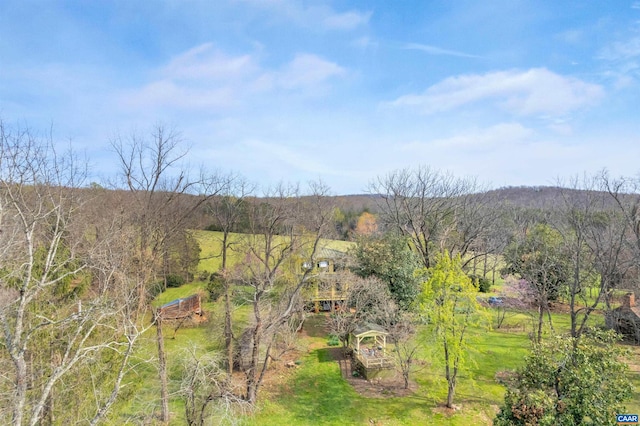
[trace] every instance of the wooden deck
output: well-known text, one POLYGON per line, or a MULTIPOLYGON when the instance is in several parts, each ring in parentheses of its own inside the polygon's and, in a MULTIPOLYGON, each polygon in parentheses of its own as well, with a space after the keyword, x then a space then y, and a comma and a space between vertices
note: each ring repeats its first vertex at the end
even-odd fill
POLYGON ((358 353, 354 353, 357 359, 364 367, 368 369, 377 368, 393 368, 395 364, 392 357, 386 356, 379 351, 371 354, 366 354, 363 349, 358 353))
POLYGON ((329 291, 316 291, 311 297, 311 301, 340 301, 346 299, 346 291, 327 290, 329 291))

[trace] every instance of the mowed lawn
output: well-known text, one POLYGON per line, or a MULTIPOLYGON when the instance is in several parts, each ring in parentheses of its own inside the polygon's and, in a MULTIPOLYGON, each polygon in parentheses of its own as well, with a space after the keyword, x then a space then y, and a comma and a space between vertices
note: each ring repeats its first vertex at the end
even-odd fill
MULTIPOLYGON (((427 329, 423 329, 418 337, 423 345, 420 356, 424 363, 411 377, 417 385, 415 392, 409 396, 384 398, 361 395, 342 377, 338 363, 330 358, 325 338, 307 338, 309 344, 322 346, 301 356, 299 371, 261 404, 261 409, 247 422, 252 425, 313 424, 341 425, 350 424, 408 425, 420 424, 453 425, 490 424, 504 395, 504 387, 496 382, 495 376, 498 371, 517 368, 521 364, 528 350, 528 338, 523 333, 472 330, 473 349, 467 362, 471 369, 460 376, 455 403, 461 408, 453 413, 443 408, 443 403, 446 399, 447 388, 442 365, 437 361, 439 348, 432 340, 427 329)), ((308 321, 314 322, 323 321, 324 317, 320 314, 311 317, 308 321)))
MULTIPOLYGON (((505 389, 496 379, 496 373, 515 369, 522 365, 530 347, 528 333, 533 330, 530 315, 518 314, 507 318, 508 330, 472 330, 470 337, 474 349, 469 353, 468 370, 460 376, 454 402, 460 410, 450 411, 443 408, 447 390, 443 367, 438 360, 439 347, 429 336, 429 330, 423 329, 419 337, 424 344, 421 355, 427 366, 414 373, 413 379, 419 387, 410 396, 383 398, 361 395, 342 377, 338 363, 330 358, 325 338, 306 338, 307 344, 316 348, 301 355, 299 370, 275 391, 268 395, 263 394, 260 409, 253 417, 247 419, 247 425, 280 425, 285 424, 308 425, 322 424, 333 425, 357 424, 398 425, 431 424, 438 425, 489 425, 503 401, 505 389)), ((633 399, 627 403, 627 412, 640 412, 640 348, 635 347, 629 362, 636 367, 629 374, 636 388, 633 399)), ((566 330, 568 326, 568 315, 559 314, 554 316, 556 331, 566 330)), ((315 322, 324 321, 320 314, 311 317, 308 321, 315 322)))
MULTIPOLYGON (((467 361, 468 369, 460 375, 454 403, 460 408, 454 412, 443 408, 447 390, 440 354, 441 350, 428 328, 423 327, 418 334, 421 364, 412 377, 414 392, 404 397, 375 397, 358 393, 342 376, 338 362, 334 360, 328 347, 323 314, 309 315, 304 328, 313 332, 300 335, 296 357, 300 367, 271 375, 259 395, 258 407, 255 413, 242 419, 240 423, 250 425, 407 425, 422 424, 445 425, 490 425, 503 400, 505 389, 496 379, 496 373, 515 369, 522 365, 530 347, 529 335, 534 329, 534 315, 515 313, 507 317, 501 329, 484 330, 472 329, 469 334, 472 348, 467 361)), ((170 382, 172 425, 185 425, 184 404, 178 393, 186 351, 193 350, 199 353, 222 351, 221 327, 223 311, 221 303, 206 301, 204 307, 210 320, 198 326, 176 329, 170 323, 164 327, 165 343, 170 369, 170 382)), ((134 376, 129 377, 123 401, 113 410, 109 424, 141 424, 159 409, 159 384, 155 365, 144 361, 156 357, 155 330, 151 328, 137 354, 137 360, 141 361, 134 376)), ((220 265, 221 232, 193 231, 202 248, 200 271, 215 272, 220 265)), ((633 369, 629 374, 636 388, 633 399, 627 403, 627 413, 640 413, 640 347, 631 347, 633 354, 628 360, 633 369)), ((196 282, 167 290, 154 301, 155 306, 205 290, 207 282, 196 282)), ((236 336, 248 323, 250 306, 244 305, 234 310, 236 336)), ((565 314, 553 314, 553 319, 556 332, 569 330, 569 317, 565 314)), ((352 243, 323 240, 324 247, 347 251, 352 243)), ((230 264, 242 261, 239 251, 231 251, 230 264)), ((240 244, 242 235, 232 234, 233 241, 240 244)), ((602 324, 602 317, 594 317, 594 324, 602 324)))
MULTIPOLYGON (((443 409, 443 403, 446 398, 446 385, 442 363, 438 361, 440 348, 433 340, 428 328, 422 328, 418 336, 421 344, 420 358, 425 362, 413 375, 415 390, 410 396, 382 398, 359 394, 342 376, 338 362, 332 358, 323 326, 326 317, 322 314, 312 314, 308 318, 304 328, 314 332, 302 334, 297 346, 299 366, 283 375, 271 375, 259 396, 258 410, 253 414, 243 419, 241 423, 249 425, 372 425, 407 425, 422 424, 445 425, 490 425, 503 399, 505 388, 496 381, 496 373, 521 366, 529 348, 529 334, 533 328, 532 316, 523 313, 508 316, 501 330, 488 330, 472 329, 470 335, 472 346, 468 362, 469 370, 460 376, 455 402, 461 409, 453 412, 443 409)), ((220 326, 222 311, 220 303, 205 303, 211 320, 197 327, 180 328, 174 336, 174 329, 170 324, 164 327, 165 341, 170 367, 170 381, 172 424, 185 425, 184 404, 177 393, 182 374, 181 370, 187 350, 195 350, 199 353, 222 350, 220 326)), ((119 405, 110 418, 112 424, 139 424, 151 412, 158 410, 159 387, 156 368, 152 365, 143 363, 129 383, 128 402, 119 405)), ((629 360, 635 370, 629 373, 636 387, 634 398, 627 405, 627 412, 640 412, 640 348, 632 347, 634 353, 629 360)), ((188 295, 203 288, 205 283, 196 283, 169 290, 159 297, 159 302, 188 295)), ((138 353, 140 358, 149 359, 155 356, 155 330, 151 329, 138 353)), ((237 335, 247 323, 250 308, 246 305, 237 308, 234 314, 237 335)), ((569 322, 567 314, 553 314, 556 331, 567 330, 569 322)))

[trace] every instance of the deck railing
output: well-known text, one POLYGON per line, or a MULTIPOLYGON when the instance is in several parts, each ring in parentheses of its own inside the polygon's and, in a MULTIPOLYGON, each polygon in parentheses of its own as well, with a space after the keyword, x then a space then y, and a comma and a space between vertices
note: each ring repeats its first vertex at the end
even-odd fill
POLYGON ((366 356, 359 353, 355 356, 361 364, 366 368, 390 368, 394 366, 394 361, 392 357, 384 356, 366 356))
POLYGON ((346 296, 346 292, 342 291, 332 291, 319 291, 312 295, 311 300, 312 301, 335 300, 345 300, 346 296))

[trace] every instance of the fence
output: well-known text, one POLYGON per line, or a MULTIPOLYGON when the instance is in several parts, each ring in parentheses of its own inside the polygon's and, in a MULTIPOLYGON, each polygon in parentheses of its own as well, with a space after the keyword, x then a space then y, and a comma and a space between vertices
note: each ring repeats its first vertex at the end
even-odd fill
POLYGON ((366 356, 359 353, 355 353, 356 357, 359 362, 367 369, 374 368, 393 368, 394 364, 393 358, 384 356, 366 356))

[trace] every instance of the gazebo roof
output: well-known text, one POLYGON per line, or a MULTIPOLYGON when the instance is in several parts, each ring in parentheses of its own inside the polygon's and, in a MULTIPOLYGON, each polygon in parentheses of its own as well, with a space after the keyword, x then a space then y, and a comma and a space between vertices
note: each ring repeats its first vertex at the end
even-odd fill
POLYGON ((366 323, 361 326, 355 329, 352 334, 357 338, 377 336, 385 336, 389 334, 384 328, 377 324, 371 323, 366 323))

